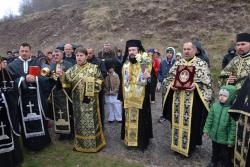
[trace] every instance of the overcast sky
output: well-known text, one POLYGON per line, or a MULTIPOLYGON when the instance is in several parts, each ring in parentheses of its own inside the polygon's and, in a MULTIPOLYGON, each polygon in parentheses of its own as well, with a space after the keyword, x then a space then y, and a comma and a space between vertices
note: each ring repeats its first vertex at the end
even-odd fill
POLYGON ((7 13, 11 13, 8 11, 13 11, 11 12, 15 15, 18 15, 19 13, 19 6, 22 0, 0 0, 1 4, 0 2, 1 6, 0 4, 0 19, 4 17, 2 16, 9 14, 7 13))

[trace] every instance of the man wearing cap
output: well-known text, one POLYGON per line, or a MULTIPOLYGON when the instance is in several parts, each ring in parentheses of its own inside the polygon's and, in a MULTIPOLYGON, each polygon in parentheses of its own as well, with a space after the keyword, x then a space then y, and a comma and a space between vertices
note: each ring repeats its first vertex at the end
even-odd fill
POLYGON ((239 90, 243 84, 247 76, 249 76, 250 72, 250 34, 248 33, 241 33, 237 35, 236 40, 236 49, 237 53, 239 56, 234 57, 226 67, 222 70, 220 75, 221 81, 221 85, 226 84, 231 84, 236 86, 237 90, 239 90))
MULTIPOLYGON (((161 60, 160 67, 158 73, 158 78, 159 82, 158 85, 160 85, 161 85, 165 77, 167 77, 168 74, 170 69, 175 63, 176 59, 175 61, 175 48, 171 47, 167 47, 165 50, 165 58, 162 62, 161 60)), ((163 113, 159 120, 157 121, 160 123, 162 123, 166 121, 166 113, 163 113)), ((162 94, 162 99, 165 96, 166 90, 164 86, 163 85, 162 94)), ((162 86, 158 86, 160 87, 162 86)))
POLYGON ((195 149, 196 145, 202 145, 202 131, 207 113, 209 110, 209 104, 211 100, 212 94, 211 74, 207 63, 195 55, 196 51, 196 47, 190 42, 186 42, 183 46, 183 59, 177 61, 174 65, 170 70, 168 76, 164 79, 166 90, 167 90, 164 98, 163 107, 163 113, 166 113, 166 117, 171 123, 172 138, 171 147, 172 150, 181 154, 187 157, 189 157, 195 149))
POLYGON ((140 52, 145 52, 140 40, 129 40, 126 44, 124 59, 122 69, 122 76, 118 98, 119 100, 123 101, 122 126, 121 137, 127 147, 137 147, 142 150, 146 149, 149 143, 149 139, 153 137, 152 128, 152 120, 150 102, 150 86, 149 82, 150 78, 150 72, 146 70, 143 73, 140 63, 137 61, 135 56, 140 52), (143 85, 141 80, 144 80, 143 85))
POLYGON ((226 67, 222 70, 221 74, 222 84, 231 84, 236 85, 238 92, 236 99, 234 103, 229 111, 230 115, 234 117, 237 122, 237 128, 236 135, 237 135, 235 144, 234 155, 234 166, 246 167, 250 167, 250 153, 249 149, 250 135, 250 119, 249 108, 250 98, 249 100, 250 93, 249 89, 250 85, 250 80, 249 76, 250 72, 250 33, 239 33, 236 38, 236 51, 238 56, 234 57, 226 67))

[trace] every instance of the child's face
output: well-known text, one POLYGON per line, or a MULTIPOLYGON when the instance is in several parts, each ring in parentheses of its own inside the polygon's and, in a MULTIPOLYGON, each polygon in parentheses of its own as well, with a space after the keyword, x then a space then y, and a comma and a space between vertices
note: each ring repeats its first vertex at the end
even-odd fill
POLYGON ((177 61, 179 61, 181 57, 177 55, 176 58, 177 61))
POLYGON ((219 95, 219 101, 222 103, 226 103, 228 98, 227 96, 223 95, 219 95))
POLYGON ((113 73, 114 71, 113 67, 112 69, 111 67, 108 71, 109 73, 113 73))

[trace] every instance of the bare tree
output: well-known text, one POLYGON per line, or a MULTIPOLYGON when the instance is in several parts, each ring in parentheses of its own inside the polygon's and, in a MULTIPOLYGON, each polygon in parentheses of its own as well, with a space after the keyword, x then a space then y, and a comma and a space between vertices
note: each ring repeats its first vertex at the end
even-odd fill
POLYGON ((34 12, 45 11, 49 9, 56 8, 57 8, 64 5, 74 3, 83 2, 80 0, 23 0, 20 7, 20 12, 22 15, 29 14, 34 12))
POLYGON ((22 16, 23 15, 29 14, 33 12, 34 12, 32 4, 32 0, 23 0, 21 3, 19 10, 22 16))
POLYGON ((9 9, 6 13, 5 11, 4 17, 0 20, 5 21, 10 21, 15 19, 16 17, 11 9, 9 9))

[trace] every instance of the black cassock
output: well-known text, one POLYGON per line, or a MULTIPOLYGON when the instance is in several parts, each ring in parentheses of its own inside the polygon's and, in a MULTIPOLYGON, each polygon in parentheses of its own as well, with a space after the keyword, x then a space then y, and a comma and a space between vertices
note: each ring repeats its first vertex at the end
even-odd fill
MULTIPOLYGON (((60 80, 58 77, 56 83, 51 92, 51 110, 53 114, 53 117, 55 126, 55 133, 61 134, 60 135, 60 139, 72 139, 74 136, 74 121, 72 103, 70 99, 71 94, 70 85, 63 80, 60 80), (63 83, 60 82, 62 81, 63 83)), ((57 66, 60 65, 63 71, 66 72, 69 68, 73 66, 70 62, 64 60, 59 64, 51 64, 50 69, 51 67, 51 71, 56 72, 57 66)), ((64 77, 63 75, 62 78, 64 77)))
POLYGON ((234 153, 234 165, 236 166, 240 166, 249 167, 250 165, 250 151, 249 147, 250 139, 250 92, 250 78, 248 77, 245 81, 238 93, 236 98, 230 110, 229 111, 230 115, 237 121, 236 136, 237 134, 236 139, 234 153))
POLYGON ((0 90, 1 88, 0 95, 0 162, 1 166, 6 167, 13 167, 18 165, 23 160, 23 156, 19 141, 19 123, 18 108, 17 104, 18 100, 18 96, 16 88, 14 87, 14 83, 15 82, 11 81, 11 77, 7 72, 6 70, 1 70, 0 73, 0 90))
POLYGON ((51 141, 48 131, 47 125, 45 120, 46 116, 45 115, 47 107, 47 97, 49 93, 51 85, 49 79, 45 77, 38 76, 35 83, 28 83, 25 79, 27 74, 29 74, 29 66, 37 66, 41 67, 42 65, 38 59, 30 59, 26 61, 23 60, 19 57, 8 65, 8 69, 13 76, 18 88, 19 98, 19 112, 21 116, 20 123, 22 127, 22 135, 24 146, 28 149, 34 151, 38 151, 42 149, 48 145, 51 141))

